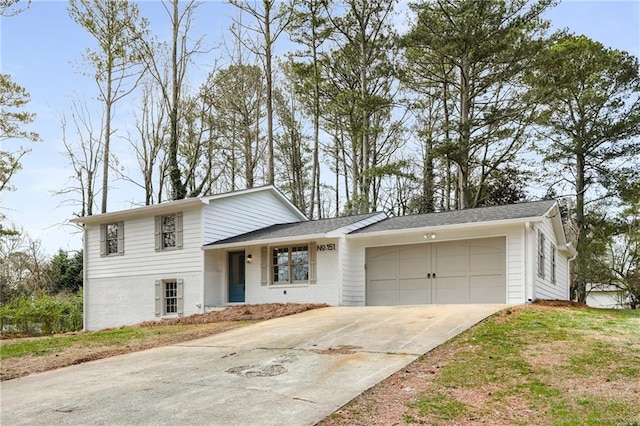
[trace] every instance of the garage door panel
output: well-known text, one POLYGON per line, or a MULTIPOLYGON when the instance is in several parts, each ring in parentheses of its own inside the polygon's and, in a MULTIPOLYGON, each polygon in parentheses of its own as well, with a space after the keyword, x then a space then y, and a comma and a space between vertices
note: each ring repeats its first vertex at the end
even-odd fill
POLYGON ((486 271, 494 271, 496 270, 501 271, 505 269, 505 261, 504 252, 500 253, 486 253, 470 254, 469 263, 469 270, 472 274, 477 272, 486 271))
POLYGON ((371 276, 381 279, 387 278, 390 279, 395 279, 397 275, 398 267, 397 260, 396 259, 392 260, 372 261, 371 260, 369 269, 370 269, 371 276))
POLYGON ((399 258, 399 263, 398 270, 399 276, 404 277, 426 277, 428 272, 430 272, 430 268, 426 261, 424 255, 423 257, 399 258))
POLYGON ((506 239, 502 237, 420 244, 367 249, 367 304, 417 304, 440 303, 504 303, 506 299, 506 239), (432 273, 436 278, 425 278, 432 273))
POLYGON ((453 277, 438 277, 435 281, 435 298, 434 303, 442 304, 445 303, 466 303, 469 299, 469 292, 468 277, 455 276, 453 277))
POLYGON ((435 245, 435 259, 434 272, 441 274, 461 273, 466 274, 469 259, 468 252, 468 247, 459 243, 440 243, 435 245))
POLYGON ((370 283, 368 302, 369 305, 378 306, 393 305, 397 304, 398 298, 398 285, 397 280, 372 280, 370 283))

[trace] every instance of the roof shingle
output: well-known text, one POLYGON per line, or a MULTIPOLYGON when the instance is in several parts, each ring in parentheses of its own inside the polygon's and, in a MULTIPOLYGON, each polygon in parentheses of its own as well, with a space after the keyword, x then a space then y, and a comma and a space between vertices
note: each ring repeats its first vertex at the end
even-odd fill
POLYGON ((470 223, 539 217, 545 214, 554 204, 556 200, 543 200, 539 201, 499 206, 483 207, 413 215, 393 217, 354 231, 350 234, 359 234, 406 229, 441 226, 470 223))
POLYGON ((259 229, 254 231, 220 240, 205 245, 207 246, 254 241, 310 235, 325 234, 332 231, 380 214, 379 212, 365 214, 325 219, 278 224, 259 229))

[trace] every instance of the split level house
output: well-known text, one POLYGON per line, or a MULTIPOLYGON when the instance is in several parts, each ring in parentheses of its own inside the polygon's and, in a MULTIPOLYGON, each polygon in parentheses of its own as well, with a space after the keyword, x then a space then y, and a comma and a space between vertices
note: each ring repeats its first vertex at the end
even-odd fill
POLYGON ((576 252, 566 241, 558 204, 553 200, 396 217, 375 213, 310 221, 273 185, 221 194, 188 199, 74 219, 84 230, 84 328, 93 330, 206 312, 217 307, 241 303, 322 303, 353 306, 378 305, 494 303, 520 304, 537 299, 569 299, 569 264, 576 252))

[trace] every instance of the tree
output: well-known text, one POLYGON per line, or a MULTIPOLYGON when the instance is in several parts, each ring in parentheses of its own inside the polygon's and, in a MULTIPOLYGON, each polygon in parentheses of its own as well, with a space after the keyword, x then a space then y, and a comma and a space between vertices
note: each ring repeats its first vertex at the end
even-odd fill
POLYGON ((83 286, 83 255, 82 251, 78 251, 71 253, 61 250, 48 262, 48 278, 45 289, 48 295, 55 295, 59 293, 77 293, 83 286))
POLYGON ((61 118, 62 139, 65 149, 63 153, 69 160, 69 164, 73 172, 68 179, 75 183, 55 193, 59 195, 76 194, 81 199, 66 199, 65 203, 79 204, 80 210, 76 215, 83 217, 93 215, 97 191, 98 168, 104 161, 102 148, 104 127, 102 123, 97 130, 93 125, 90 112, 85 102, 72 101, 72 114, 71 114, 73 125, 71 135, 67 132, 67 123, 65 115, 61 118))
POLYGON ((333 29, 331 38, 335 47, 327 54, 323 88, 323 94, 327 99, 325 119, 337 145, 334 153, 337 164, 341 163, 349 170, 351 191, 345 181, 346 209, 348 213, 364 213, 375 209, 378 199, 381 175, 374 173, 376 166, 386 165, 399 145, 402 126, 392 115, 397 84, 394 63, 395 50, 393 43, 394 32, 389 24, 395 0, 379 0, 373 1, 351 0, 344 3, 344 15, 334 17, 328 9, 327 14, 333 29))
POLYGON ((171 26, 171 39, 168 46, 155 40, 149 40, 141 36, 143 40, 141 52, 144 61, 152 77, 156 82, 159 88, 168 113, 169 121, 169 127, 166 157, 166 170, 171 188, 171 198, 175 200, 185 198, 188 194, 187 184, 183 179, 182 172, 179 162, 179 141, 180 122, 183 118, 181 107, 185 105, 187 86, 186 81, 188 66, 196 55, 205 52, 202 50, 203 36, 193 41, 190 37, 190 31, 195 12, 200 3, 193 0, 183 2, 184 6, 180 7, 179 0, 163 0, 162 4, 169 18, 171 26))
POLYGON ((211 74, 207 86, 205 102, 210 103, 212 110, 211 126, 217 130, 219 138, 219 149, 226 165, 224 173, 232 191, 239 187, 252 188, 259 177, 260 166, 263 162, 266 145, 261 127, 265 116, 265 87, 262 70, 259 66, 239 63, 235 64, 211 74))
POLYGON ((297 97, 293 89, 291 64, 281 64, 281 68, 286 79, 281 80, 281 86, 292 88, 288 93, 284 90, 276 90, 274 98, 275 113, 281 125, 281 131, 274 134, 275 146, 275 157, 278 173, 283 190, 296 207, 303 211, 307 211, 307 193, 313 183, 308 176, 314 164, 309 165, 310 161, 309 155, 311 151, 308 139, 303 130, 303 117, 297 97))
POLYGON ((107 208, 112 128, 113 111, 115 103, 122 99, 133 91, 142 75, 140 51, 136 46, 140 40, 140 35, 146 33, 148 24, 145 18, 140 19, 137 4, 124 0, 70 0, 68 9, 70 17, 96 39, 99 47, 95 50, 87 49, 84 59, 95 69, 93 75, 100 93, 100 99, 105 105, 105 125, 103 147, 102 195, 101 212, 106 214, 107 208))
POLYGON ((267 144, 267 155, 268 159, 267 172, 267 184, 274 185, 274 126, 273 120, 274 116, 273 107, 273 48, 277 40, 289 23, 290 19, 289 9, 285 7, 277 8, 278 2, 274 0, 263 0, 252 4, 248 1, 238 0, 229 1, 243 12, 247 13, 256 20, 255 26, 243 26, 257 33, 261 39, 259 42, 241 41, 263 61, 266 94, 267 144))
POLYGON ((123 177, 145 190, 145 205, 149 205, 163 201, 163 191, 166 179, 166 162, 165 157, 168 138, 167 113, 167 106, 163 99, 156 81, 152 78, 147 78, 141 85, 141 97, 139 113, 135 113, 135 136, 128 137, 131 146, 135 153, 139 168, 142 175, 142 183, 127 176, 123 177))
MULTIPOLYGON (((32 141, 38 141, 39 137, 36 133, 27 131, 22 128, 32 122, 35 114, 27 112, 22 109, 30 100, 29 93, 22 87, 12 81, 10 76, 6 74, 0 74, 0 142, 10 139, 24 139, 32 141)), ((9 182, 13 176, 21 167, 20 160, 30 151, 21 146, 17 151, 10 151, 0 150, 0 192, 7 190, 12 189, 9 182)))
POLYGON ((579 255, 575 264, 572 289, 577 302, 586 302, 586 284, 590 281, 587 251, 589 227, 587 216, 590 202, 615 195, 614 188, 620 187, 619 181, 637 176, 640 150, 640 144, 637 138, 640 133, 640 77, 638 60, 626 52, 605 48, 602 44, 581 36, 559 34, 554 37, 553 42, 529 74, 528 81, 543 110, 536 120, 544 131, 544 140, 549 142, 539 145, 544 164, 550 166, 555 176, 561 176, 553 183, 561 188, 568 185, 572 189, 576 200, 575 219, 578 232, 576 244, 579 255))
POLYGON ((442 135, 437 148, 442 156, 456 165, 456 208, 464 208, 477 206, 484 197, 485 182, 498 168, 513 164, 526 141, 526 130, 533 118, 534 101, 525 102, 521 80, 544 45, 542 38, 548 24, 540 17, 551 4, 551 0, 516 0, 480 1, 474 0, 437 0, 411 4, 411 8, 417 15, 417 22, 402 40, 411 88, 422 96, 432 96, 434 89, 443 102, 442 135))
POLYGON ((304 50, 295 52, 295 56, 299 58, 307 58, 307 62, 292 63, 292 71, 296 77, 294 84, 296 88, 296 94, 301 100, 302 106, 310 112, 313 124, 313 152, 311 176, 311 190, 308 205, 307 217, 312 220, 314 216, 314 205, 317 209, 317 217, 322 218, 320 192, 320 122, 322 114, 321 80, 322 76, 322 56, 321 47, 328 39, 332 31, 328 23, 325 5, 328 0, 309 0, 300 2, 292 1, 290 5, 292 21, 290 27, 290 34, 292 40, 302 46, 304 50))
POLYGON ((13 16, 20 13, 29 7, 31 0, 26 0, 26 6, 23 7, 13 8, 18 4, 24 5, 25 2, 20 3, 20 0, 0 0, 0 16, 5 17, 13 16))

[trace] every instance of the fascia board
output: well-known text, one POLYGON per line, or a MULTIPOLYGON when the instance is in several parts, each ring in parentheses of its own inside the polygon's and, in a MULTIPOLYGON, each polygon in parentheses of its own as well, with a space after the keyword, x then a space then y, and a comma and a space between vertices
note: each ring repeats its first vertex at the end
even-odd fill
POLYGON ((271 245, 284 243, 288 244, 294 244, 298 242, 309 241, 320 239, 331 238, 326 234, 306 234, 308 235, 303 235, 287 237, 264 239, 251 240, 249 241, 221 244, 206 245, 201 248, 205 250, 225 249, 260 245, 271 245))
POLYGON ((542 222, 542 217, 538 216, 533 217, 491 221, 476 222, 470 223, 430 226, 389 230, 365 233, 349 234, 346 235, 347 238, 359 239, 377 236, 383 236, 397 234, 407 234, 423 232, 431 232, 453 230, 468 229, 470 230, 486 228, 494 228, 502 226, 507 226, 521 224, 523 225, 527 222, 533 223, 542 222))
POLYGON ((202 204, 201 198, 190 198, 188 199, 178 200, 130 209, 89 216, 75 218, 70 220, 71 223, 88 225, 104 223, 115 220, 121 220, 148 216, 177 211, 181 209, 198 206, 202 204))

